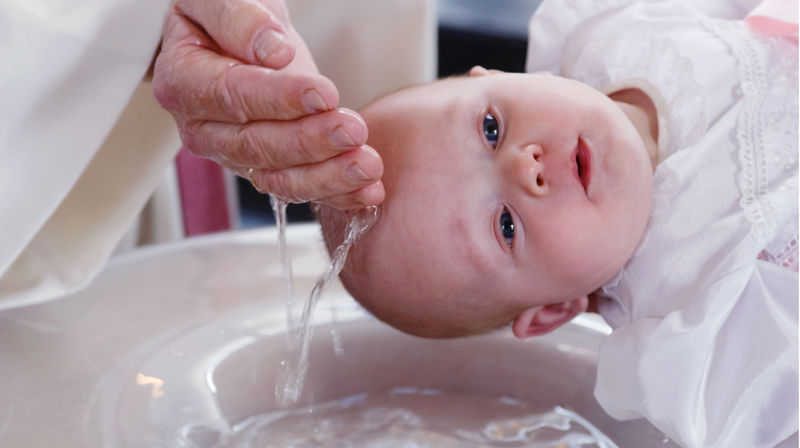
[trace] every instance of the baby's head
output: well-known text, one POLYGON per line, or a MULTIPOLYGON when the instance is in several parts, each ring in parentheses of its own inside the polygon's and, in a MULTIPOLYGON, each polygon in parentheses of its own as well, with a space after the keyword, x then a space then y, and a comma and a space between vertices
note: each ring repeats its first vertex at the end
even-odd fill
MULTIPOLYGON (((544 74, 514 74, 489 71, 476 66, 468 76, 451 78, 393 93, 371 103, 361 111, 369 130, 368 143, 380 153, 384 164, 385 199, 376 225, 355 245, 340 276, 347 290, 378 318, 403 331, 426 337, 452 337, 485 332, 513 322, 513 331, 519 338, 545 333, 570 320, 586 308, 587 296, 613 277, 630 258, 641 239, 649 215, 652 193, 652 166, 640 134, 617 104, 601 93, 579 82, 544 74)), ((344 215, 323 206, 319 216, 329 250, 343 238, 344 215)))

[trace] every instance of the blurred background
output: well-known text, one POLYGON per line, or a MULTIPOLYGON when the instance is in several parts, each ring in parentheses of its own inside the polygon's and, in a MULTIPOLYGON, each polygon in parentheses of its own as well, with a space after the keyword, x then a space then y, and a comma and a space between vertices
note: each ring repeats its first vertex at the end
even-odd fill
MULTIPOLYGON (((514 72, 524 71, 527 42, 527 27, 529 19, 541 0, 435 0, 437 26, 436 65, 436 74, 439 78, 468 71, 474 65, 514 72)), ((274 224, 268 196, 258 193, 247 180, 236 177, 236 188, 238 195, 239 227, 248 228, 274 224)), ((287 218, 290 223, 314 220, 309 204, 290 204, 287 210, 287 218)))

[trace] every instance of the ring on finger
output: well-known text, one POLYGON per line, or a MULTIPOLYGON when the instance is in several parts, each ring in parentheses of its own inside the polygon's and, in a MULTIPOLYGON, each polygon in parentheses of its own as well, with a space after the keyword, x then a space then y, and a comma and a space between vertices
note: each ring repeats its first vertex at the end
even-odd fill
POLYGON ((247 174, 248 179, 252 186, 257 190, 259 190, 259 188, 256 183, 254 179, 254 167, 253 169, 252 167, 248 169, 247 174))

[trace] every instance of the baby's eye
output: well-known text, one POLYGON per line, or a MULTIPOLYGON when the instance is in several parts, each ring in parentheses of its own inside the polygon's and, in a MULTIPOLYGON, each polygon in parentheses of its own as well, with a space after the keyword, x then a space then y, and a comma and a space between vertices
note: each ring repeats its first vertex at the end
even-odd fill
POLYGON ((500 130, 498 121, 491 113, 487 113, 484 118, 483 123, 483 133, 487 140, 493 148, 497 148, 496 147, 498 143, 500 130))
POLYGON ((500 216, 499 221, 499 225, 501 233, 503 237, 508 245, 508 248, 512 246, 515 230, 514 222, 509 211, 504 208, 503 212, 500 216))

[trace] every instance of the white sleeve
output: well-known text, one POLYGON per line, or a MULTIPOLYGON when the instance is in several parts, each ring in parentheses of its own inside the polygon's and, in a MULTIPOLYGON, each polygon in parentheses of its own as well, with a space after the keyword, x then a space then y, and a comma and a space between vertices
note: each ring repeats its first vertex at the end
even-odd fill
MULTIPOLYGON (((0 89, 3 107, 0 123, 0 273, 0 307, 38 301, 63 291, 59 286, 43 295, 32 292, 42 282, 42 278, 15 275, 14 286, 10 285, 12 265, 19 275, 21 264, 31 265, 31 260, 24 261, 26 251, 36 250, 37 272, 58 271, 60 267, 71 263, 71 255, 50 244, 51 238, 37 238, 79 183, 131 98, 149 65, 159 41, 162 23, 169 4, 168 0, 87 0, 76 2, 61 0, 4 0, 0 5, 0 89)), ((90 215, 61 212, 64 217, 59 225, 69 227, 67 234, 89 233, 90 215)), ((56 272, 55 282, 62 285, 82 282, 88 268, 84 266, 68 275, 68 279, 56 272)), ((125 162, 118 158, 120 163, 109 168, 98 167, 105 175, 94 174, 88 177, 113 177, 125 170, 125 162)), ((105 192, 99 190, 96 195, 105 197, 105 192)))
POLYGON ((565 55, 565 48, 569 40, 577 37, 595 20, 601 20, 605 16, 634 3, 651 4, 661 7, 677 6, 683 8, 688 7, 708 17, 730 19, 743 18, 760 0, 714 0, 699 2, 695 0, 544 0, 531 17, 528 28, 528 44, 526 62, 526 72, 548 71, 554 74, 560 74, 562 59, 565 55))
POLYGON ((748 277, 737 275, 737 281, 722 280, 708 290, 708 297, 695 307, 671 313, 662 318, 643 318, 615 329, 601 346, 595 395, 606 411, 616 419, 646 418, 671 439, 686 447, 774 447, 798 431, 798 294, 797 275, 787 269, 763 262, 752 264, 753 273, 748 277))
POLYGON ((588 22, 601 15, 635 2, 635 0, 545 0, 537 8, 529 21, 528 32, 528 44, 526 62, 526 72, 547 71, 554 74, 561 74, 561 62, 567 42, 583 29, 588 22))

